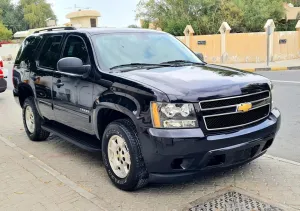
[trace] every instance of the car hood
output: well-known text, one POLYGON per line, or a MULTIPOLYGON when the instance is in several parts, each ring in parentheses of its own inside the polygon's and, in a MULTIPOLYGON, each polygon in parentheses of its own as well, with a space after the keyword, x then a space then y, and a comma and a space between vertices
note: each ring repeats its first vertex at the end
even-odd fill
POLYGON ((201 100, 213 97, 224 97, 244 94, 269 89, 269 80, 262 76, 255 74, 231 68, 214 65, 206 65, 202 66, 192 66, 168 67, 146 70, 146 69, 120 73, 118 75, 131 80, 142 83, 160 90, 169 96, 169 98, 173 100, 184 100, 188 101, 201 100))

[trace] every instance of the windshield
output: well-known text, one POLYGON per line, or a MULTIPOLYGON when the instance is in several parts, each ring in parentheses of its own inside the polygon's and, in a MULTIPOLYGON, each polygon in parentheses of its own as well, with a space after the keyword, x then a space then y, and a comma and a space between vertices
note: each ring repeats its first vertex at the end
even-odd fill
POLYGON ((112 34, 102 34, 93 36, 93 41, 96 48, 97 57, 100 63, 101 68, 105 70, 121 65, 136 63, 159 64, 165 62, 179 60, 184 60, 194 62, 201 62, 200 59, 183 44, 178 40, 172 36, 168 34, 162 33, 116 33, 112 34))

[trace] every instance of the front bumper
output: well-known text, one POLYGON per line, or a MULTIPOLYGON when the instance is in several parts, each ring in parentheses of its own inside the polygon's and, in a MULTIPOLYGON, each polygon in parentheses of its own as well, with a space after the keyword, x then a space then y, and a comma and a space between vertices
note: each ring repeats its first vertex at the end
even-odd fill
POLYGON ((0 93, 4 92, 7 88, 7 81, 4 79, 0 79, 0 93))
POLYGON ((264 154, 268 148, 272 145, 274 138, 280 127, 281 115, 277 109, 273 109, 268 118, 260 123, 238 131, 238 132, 206 136, 200 128, 194 129, 169 130, 149 128, 148 133, 140 134, 141 146, 145 162, 150 175, 150 179, 156 180, 160 180, 180 178, 193 175, 202 172, 229 167, 248 162, 264 154))

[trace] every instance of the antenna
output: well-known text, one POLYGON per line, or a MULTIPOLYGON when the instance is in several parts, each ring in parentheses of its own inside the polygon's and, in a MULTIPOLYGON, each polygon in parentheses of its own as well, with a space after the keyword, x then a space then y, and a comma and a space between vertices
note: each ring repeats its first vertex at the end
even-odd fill
POLYGON ((64 9, 72 10, 83 9, 90 9, 90 7, 79 7, 75 4, 74 3, 74 7, 69 7, 64 9))

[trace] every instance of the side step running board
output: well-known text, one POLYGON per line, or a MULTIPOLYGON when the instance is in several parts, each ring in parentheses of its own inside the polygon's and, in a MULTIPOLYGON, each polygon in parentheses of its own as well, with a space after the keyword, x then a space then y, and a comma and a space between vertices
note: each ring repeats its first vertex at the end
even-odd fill
POLYGON ((47 124, 42 125, 42 128, 47 131, 58 136, 67 141, 85 150, 92 152, 101 152, 101 141, 100 141, 94 136, 89 135, 63 125, 55 123, 56 124, 49 123, 45 123, 47 124))

